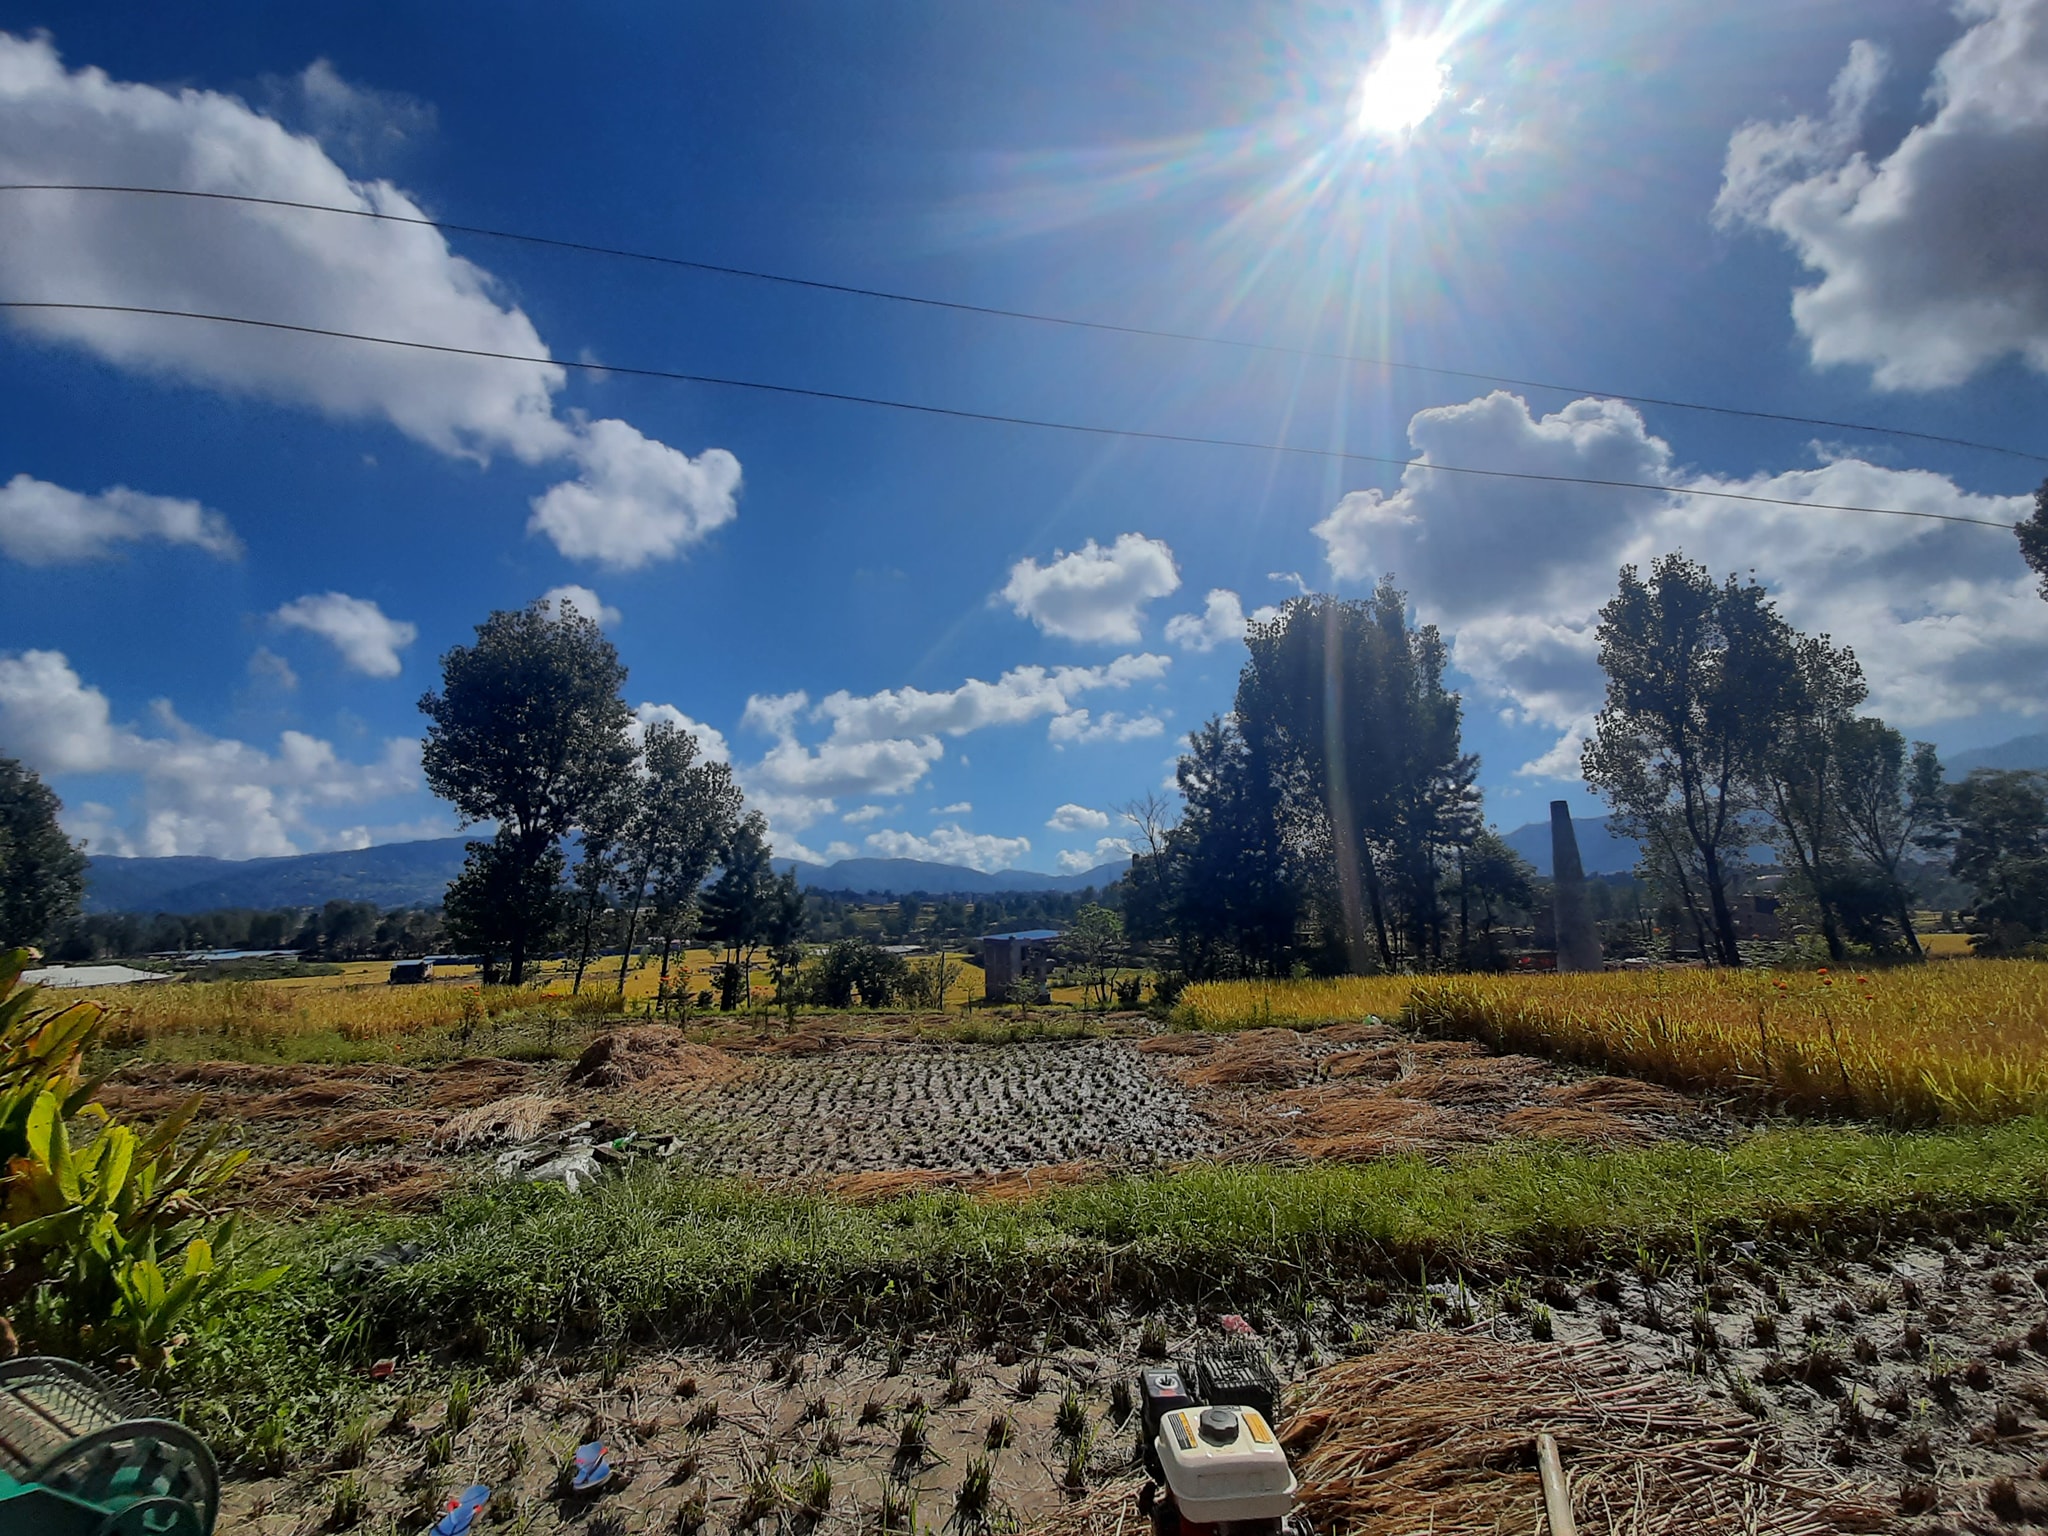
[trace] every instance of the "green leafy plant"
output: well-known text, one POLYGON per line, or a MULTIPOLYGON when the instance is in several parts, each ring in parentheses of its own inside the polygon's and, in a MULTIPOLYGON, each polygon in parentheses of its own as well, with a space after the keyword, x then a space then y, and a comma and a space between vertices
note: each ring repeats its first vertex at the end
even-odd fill
POLYGON ((226 1263, 234 1232, 233 1217, 215 1219, 206 1207, 246 1161, 247 1152, 217 1153, 220 1131, 187 1154, 177 1146, 200 1106, 196 1095, 145 1136, 115 1121, 95 1098, 100 1082, 83 1080, 81 1061, 105 1023, 102 1010, 89 1002, 39 1008, 37 988, 19 985, 34 952, 20 948, 0 955, 0 1180, 0 1307, 10 1310, 46 1287, 62 1304, 52 1314, 96 1352, 127 1351, 146 1369, 166 1366, 182 1329, 228 1293, 266 1288, 282 1276, 283 1268, 236 1276, 226 1263), (78 1120, 97 1122, 98 1134, 74 1145, 70 1126, 78 1120))

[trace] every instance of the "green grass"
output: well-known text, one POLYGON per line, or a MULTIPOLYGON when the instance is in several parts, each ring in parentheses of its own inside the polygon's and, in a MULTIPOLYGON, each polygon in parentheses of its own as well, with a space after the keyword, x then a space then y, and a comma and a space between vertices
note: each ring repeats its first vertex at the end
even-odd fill
POLYGON ((870 1207, 648 1168, 577 1198, 531 1185, 489 1186, 457 1196, 435 1217, 338 1218, 270 1233, 262 1247, 298 1266, 284 1286, 249 1301, 188 1350, 175 1383, 196 1423, 228 1447, 330 1436, 338 1423, 375 1405, 362 1388, 364 1365, 381 1354, 506 1365, 505 1341, 580 1343, 915 1327, 975 1315, 1049 1319, 1098 1302, 1143 1309, 1176 1297, 1255 1311, 1262 1298, 1453 1272, 1479 1277, 1634 1258, 1644 1249, 1685 1256, 1745 1236, 1792 1248, 1843 1247, 1932 1226, 2022 1227, 2048 1207, 2048 1119, 2028 1118, 1989 1128, 1894 1135, 1825 1126, 1768 1131, 1727 1150, 1677 1145, 1599 1153, 1555 1145, 1515 1144, 1435 1162, 1409 1157, 1352 1167, 1205 1166, 1060 1190, 1025 1204, 994 1204, 937 1192, 870 1207), (357 1271, 346 1262, 399 1239, 424 1244, 428 1257, 407 1266, 357 1271))

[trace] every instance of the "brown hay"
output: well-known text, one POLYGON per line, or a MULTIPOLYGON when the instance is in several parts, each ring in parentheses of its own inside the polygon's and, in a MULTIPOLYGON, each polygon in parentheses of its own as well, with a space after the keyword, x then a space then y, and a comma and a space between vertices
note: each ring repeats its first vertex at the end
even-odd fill
POLYGON ((469 1109, 508 1095, 527 1080, 529 1069, 525 1064, 494 1058, 468 1058, 440 1067, 424 1103, 428 1109, 460 1110, 469 1109))
POLYGON ((316 1082, 261 1097, 237 1109, 237 1115, 254 1119, 293 1119, 336 1108, 368 1106, 384 1096, 372 1088, 344 1082, 316 1082))
POLYGON ((553 1124, 570 1118, 573 1112, 564 1102, 536 1093, 527 1093, 501 1098, 452 1116, 433 1134, 436 1144, 458 1152, 503 1141, 524 1142, 534 1139, 553 1124))
POLYGON ((187 1102, 196 1091, 188 1087, 117 1083, 109 1083, 102 1086, 96 1097, 107 1110, 126 1119, 155 1119, 167 1115, 187 1102))
POLYGON ((348 1115, 310 1134, 309 1139, 316 1147, 326 1150, 400 1144, 423 1138, 433 1131, 433 1118, 426 1113, 404 1110, 371 1110, 348 1115))
POLYGON ((415 1162, 396 1160, 338 1160, 331 1165, 292 1169, 270 1168, 244 1182, 250 1204, 266 1209, 303 1212, 330 1205, 363 1205, 406 1211, 423 1211, 438 1207, 442 1195, 453 1182, 453 1175, 447 1170, 415 1162))
POLYGON ((808 1022, 793 1033, 764 1041, 760 1048, 766 1052, 782 1056, 801 1057, 827 1054, 843 1046, 847 1042, 843 1032, 808 1022))
POLYGON ((1211 1034, 1187 1032, 1174 1032, 1147 1037, 1136 1041, 1136 1049, 1141 1053, 1175 1056, 1206 1055, 1214 1049, 1218 1038, 1211 1034))
POLYGON ((694 1044, 678 1029, 661 1026, 640 1026, 609 1032, 591 1042, 568 1075, 569 1084, 604 1091, 616 1091, 630 1086, 645 1089, 687 1090, 729 1081, 749 1070, 743 1063, 722 1049, 694 1044))
POLYGON ((1324 1074, 1333 1079, 1345 1079, 1363 1077, 1391 1083, 1399 1074, 1402 1065, 1393 1053, 1384 1051, 1345 1051, 1326 1057, 1323 1063, 1324 1074))
POLYGON ((1584 1079, 1547 1088, 1538 1096, 1547 1103, 1581 1106, 1614 1114, 1683 1115, 1694 1107, 1688 1099, 1673 1090, 1624 1077, 1603 1076, 1584 1079))
POLYGON ((966 1181, 964 1187, 978 1199, 996 1203, 1012 1203, 1026 1201, 1053 1189, 1097 1182, 1109 1175, 1100 1163, 1077 1161, 976 1176, 966 1181))
POLYGON ((1324 1368, 1311 1378, 1283 1432, 1297 1447, 1303 1510, 1318 1529, 1356 1533, 1432 1532, 1434 1536, 1485 1536, 1542 1529, 1542 1503, 1532 1444, 1540 1431, 1555 1435, 1563 1455, 1579 1528, 1590 1536, 1716 1536, 1765 1531, 1781 1536, 1829 1536, 1836 1531, 1883 1529, 1888 1513, 1822 1471, 1778 1468, 1784 1454, 1779 1429, 1707 1403, 1691 1386, 1662 1373, 1635 1375, 1619 1350, 1502 1343, 1480 1334, 1411 1333, 1366 1357, 1324 1368))
POLYGON ((1184 1068, 1182 1074, 1187 1083, 1210 1087, 1290 1087, 1313 1075, 1314 1065, 1296 1032, 1278 1029, 1262 1029, 1236 1034, 1200 1065, 1184 1068))
POLYGON ((1389 1091, 1404 1098, 1417 1099, 1440 1105, 1482 1106, 1514 1101, 1524 1098, 1533 1082, 1546 1074, 1545 1064, 1531 1057, 1505 1056, 1464 1061, 1446 1062, 1396 1082, 1389 1091))
POLYGON ((841 1198, 856 1203, 876 1203, 945 1186, 956 1176, 940 1170, 916 1169, 863 1170, 834 1176, 826 1181, 826 1189, 841 1198))
POLYGON ((1337 1161, 1364 1161, 1419 1149, 1448 1140, 1468 1139, 1469 1134, 1450 1123, 1431 1105, 1381 1096, 1341 1099, 1304 1117, 1289 1144, 1302 1155, 1313 1159, 1337 1161))

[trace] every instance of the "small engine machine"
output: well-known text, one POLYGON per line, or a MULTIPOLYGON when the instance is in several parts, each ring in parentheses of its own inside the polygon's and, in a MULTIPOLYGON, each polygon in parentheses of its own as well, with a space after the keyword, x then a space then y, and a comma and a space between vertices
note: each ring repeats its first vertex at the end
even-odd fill
POLYGON ((1272 1424, 1280 1388, 1272 1369, 1255 1347, 1242 1341, 1180 1365, 1144 1369, 1139 1378, 1144 1461, 1152 1481, 1141 1494, 1140 1508, 1150 1516, 1155 1536, 1278 1536, 1295 1531, 1292 1515, 1297 1484, 1272 1424))

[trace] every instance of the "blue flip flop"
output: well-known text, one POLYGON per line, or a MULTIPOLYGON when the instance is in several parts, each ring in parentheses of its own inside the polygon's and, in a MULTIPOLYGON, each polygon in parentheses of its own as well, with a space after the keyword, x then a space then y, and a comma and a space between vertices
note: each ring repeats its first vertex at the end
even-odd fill
POLYGON ((490 1498, 491 1488, 482 1484, 474 1484, 448 1501, 443 1519, 432 1529, 430 1536, 464 1536, 471 1528, 478 1514, 490 1498))
POLYGON ((614 1476, 614 1469, 609 1459, 608 1449, 601 1442, 593 1441, 578 1448, 575 1454, 571 1482, 571 1491, 578 1493, 593 1491, 608 1482, 614 1476))

